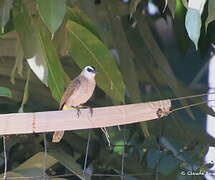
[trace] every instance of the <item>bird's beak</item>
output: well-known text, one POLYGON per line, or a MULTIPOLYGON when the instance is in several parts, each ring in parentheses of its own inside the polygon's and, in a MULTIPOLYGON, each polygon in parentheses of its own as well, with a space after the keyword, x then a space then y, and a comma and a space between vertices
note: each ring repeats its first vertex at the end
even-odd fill
POLYGON ((99 73, 100 72, 95 70, 95 74, 99 73))

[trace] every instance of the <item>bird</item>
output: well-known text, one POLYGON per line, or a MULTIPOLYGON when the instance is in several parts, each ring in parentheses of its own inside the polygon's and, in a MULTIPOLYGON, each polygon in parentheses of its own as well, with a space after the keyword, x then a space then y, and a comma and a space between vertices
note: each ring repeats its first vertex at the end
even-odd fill
MULTIPOLYGON (((80 110, 79 108, 91 98, 95 89, 96 85, 95 75, 97 74, 95 67, 91 66, 86 66, 76 78, 69 84, 64 93, 61 99, 59 107, 60 110, 68 110, 74 108, 76 108, 78 111, 78 117, 79 115, 80 110)), ((55 131, 53 135, 52 142, 60 142, 64 134, 64 131, 55 131)))

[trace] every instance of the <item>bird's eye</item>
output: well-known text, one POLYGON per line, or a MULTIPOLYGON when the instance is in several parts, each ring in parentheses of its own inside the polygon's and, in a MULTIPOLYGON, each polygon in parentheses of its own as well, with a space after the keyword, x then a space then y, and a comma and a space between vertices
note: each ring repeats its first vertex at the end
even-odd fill
POLYGON ((90 68, 87 68, 88 73, 89 72, 93 72, 94 71, 90 68))

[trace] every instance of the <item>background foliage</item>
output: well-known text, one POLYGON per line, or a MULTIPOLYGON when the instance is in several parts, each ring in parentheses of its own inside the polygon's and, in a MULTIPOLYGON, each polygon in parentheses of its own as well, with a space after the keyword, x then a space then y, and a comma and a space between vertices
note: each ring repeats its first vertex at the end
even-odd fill
MULTIPOLYGON (((96 78, 98 87, 93 97, 89 103, 92 107, 104 106, 127 103, 135 103, 189 95, 207 91, 207 74, 200 75, 207 65, 208 60, 214 50, 211 45, 214 41, 215 23, 215 0, 188 0, 165 0, 159 1, 127 0, 99 0, 91 1, 77 0, 0 0, 0 24, 1 28, 0 55, 0 113, 43 111, 57 109, 59 101, 65 88, 71 79, 77 75, 84 66, 89 65, 95 66, 100 73, 96 78)), ((124 178, 129 179, 171 179, 180 178, 182 170, 207 171, 211 165, 204 162, 204 158, 209 146, 215 146, 215 140, 205 132, 205 113, 214 115, 212 110, 204 105, 195 108, 177 112, 166 118, 150 122, 130 125, 123 127, 121 131, 114 127, 108 129, 112 146, 108 147, 105 137, 99 129, 91 131, 91 138, 88 161, 87 172, 95 174, 121 174, 122 168, 122 156, 124 153, 124 174, 133 174, 124 178)), ((84 179, 83 169, 88 131, 67 132, 61 144, 52 144, 48 138, 48 158, 46 174, 50 176, 61 174, 74 173, 77 177, 54 178, 58 179, 84 179)), ((43 135, 20 135, 7 137, 8 169, 8 176, 40 176, 43 163, 43 135)), ((199 98, 193 101, 182 100, 174 105, 179 106, 203 100, 199 98)), ((0 168, 4 171, 3 149, 1 144, 0 168)), ((91 179, 118 179, 119 177, 98 177, 91 179)))

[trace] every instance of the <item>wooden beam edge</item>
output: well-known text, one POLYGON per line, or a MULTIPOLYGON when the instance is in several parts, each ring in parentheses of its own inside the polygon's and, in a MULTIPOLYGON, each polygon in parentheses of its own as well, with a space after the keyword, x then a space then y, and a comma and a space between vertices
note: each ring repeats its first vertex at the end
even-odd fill
POLYGON ((0 135, 19 134, 37 133, 46 132, 59 131, 64 130, 66 131, 71 130, 86 129, 106 127, 129 124, 146 121, 156 119, 165 115, 167 115, 171 107, 171 102, 168 98, 167 100, 163 100, 144 103, 133 104, 114 106, 105 107, 93 108, 93 115, 91 116, 89 109, 81 109, 81 113, 79 117, 77 115, 77 110, 59 111, 40 112, 32 113, 24 113, 2 114, 0 116, 0 135))

